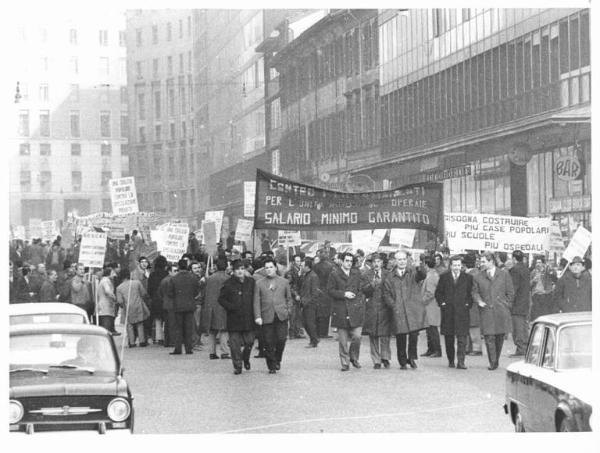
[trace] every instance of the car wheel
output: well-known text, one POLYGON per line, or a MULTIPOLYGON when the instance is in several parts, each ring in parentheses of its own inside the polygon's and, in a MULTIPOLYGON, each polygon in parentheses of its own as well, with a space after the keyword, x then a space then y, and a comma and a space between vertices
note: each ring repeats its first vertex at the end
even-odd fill
POLYGON ((515 428, 515 432, 525 432, 525 429, 521 413, 517 410, 515 417, 515 421, 514 424, 515 428))
POLYGON ((572 418, 565 415, 562 419, 559 426, 559 432, 576 432, 578 431, 574 422, 572 418))

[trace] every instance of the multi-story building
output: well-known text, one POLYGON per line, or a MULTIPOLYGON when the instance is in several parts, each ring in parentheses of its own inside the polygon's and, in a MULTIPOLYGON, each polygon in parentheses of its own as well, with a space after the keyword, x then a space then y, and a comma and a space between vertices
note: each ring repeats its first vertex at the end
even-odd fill
POLYGON ((282 119, 281 166, 284 174, 302 178, 368 181, 379 190, 420 181, 443 181, 444 203, 446 212, 475 212, 533 216, 555 216, 567 238, 579 224, 590 227, 591 199, 590 44, 589 9, 420 9, 371 11, 334 11, 276 54, 273 63, 280 74, 282 119))
POLYGON ((198 169, 202 164, 194 147, 195 130, 194 105, 195 88, 193 77, 193 11, 181 9, 163 10, 132 10, 127 12, 127 65, 130 118, 130 160, 131 172, 135 176, 140 210, 164 212, 193 221, 199 208, 198 185, 198 169))
POLYGON ((76 211, 80 215, 101 211, 111 211, 107 180, 129 174, 127 139, 128 126, 124 17, 122 13, 113 12, 90 15, 52 16, 48 20, 40 14, 28 16, 22 25, 15 25, 14 54, 10 70, 14 72, 18 88, 15 98, 14 111, 16 128, 10 160, 10 223, 27 225, 31 217, 43 220, 64 219, 68 212, 76 211))

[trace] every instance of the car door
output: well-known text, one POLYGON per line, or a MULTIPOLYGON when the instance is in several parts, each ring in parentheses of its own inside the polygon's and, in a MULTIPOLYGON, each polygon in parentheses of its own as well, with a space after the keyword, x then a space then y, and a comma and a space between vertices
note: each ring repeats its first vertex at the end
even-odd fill
POLYGON ((526 431, 536 431, 536 427, 540 424, 536 421, 537 415, 535 398, 533 389, 534 381, 534 375, 538 372, 545 331, 545 326, 541 323, 536 323, 533 328, 530 339, 525 358, 525 362, 520 369, 519 383, 518 385, 517 396, 522 405, 519 409, 523 422, 526 431))
POLYGON ((557 405, 557 395, 556 388, 551 384, 554 380, 555 370, 555 363, 556 335, 554 326, 544 326, 544 341, 540 356, 540 364, 535 372, 531 390, 532 408, 535 412, 535 416, 532 418, 533 430, 540 432, 555 432, 554 415, 557 405))

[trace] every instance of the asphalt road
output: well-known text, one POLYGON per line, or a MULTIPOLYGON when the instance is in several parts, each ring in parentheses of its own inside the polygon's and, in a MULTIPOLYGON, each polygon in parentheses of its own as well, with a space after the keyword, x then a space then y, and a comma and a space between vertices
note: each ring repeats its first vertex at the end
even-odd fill
MULTIPOLYGON (((191 355, 172 356, 167 353, 172 349, 156 345, 143 348, 125 349, 125 375, 134 393, 135 433, 298 433, 491 432, 510 432, 514 428, 503 411, 505 367, 512 360, 505 356, 514 348, 506 342, 499 370, 488 372, 486 356, 467 357, 467 370, 449 369, 445 358, 419 358, 417 370, 401 370, 394 359, 391 369, 373 370, 369 354, 368 337, 363 337, 361 356, 362 369, 341 373, 337 343, 332 339, 323 339, 317 349, 305 349, 306 340, 288 340, 284 354, 281 371, 274 375, 268 374, 264 359, 251 359, 252 370, 234 376, 231 360, 209 360, 206 348, 191 355)), ((419 354, 426 349, 425 334, 421 332, 419 340, 419 354)), ((395 344, 392 340, 392 353, 395 357, 395 344)), ((116 337, 119 345, 122 337, 116 337)))

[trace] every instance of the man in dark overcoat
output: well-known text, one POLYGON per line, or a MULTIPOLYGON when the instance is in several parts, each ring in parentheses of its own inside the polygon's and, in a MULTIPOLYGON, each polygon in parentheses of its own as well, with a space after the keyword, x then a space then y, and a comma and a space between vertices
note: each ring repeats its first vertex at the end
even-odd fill
POLYGON ((206 279, 205 289, 201 304, 200 331, 208 335, 209 341, 209 359, 218 359, 217 350, 217 342, 219 346, 221 359, 230 359, 230 352, 228 344, 227 317, 226 311, 218 302, 223 285, 230 277, 226 272, 228 265, 226 260, 219 258, 216 262, 217 271, 206 279))
POLYGON ((530 311, 531 302, 530 287, 530 272, 523 262, 524 256, 522 250, 515 250, 512 254, 514 263, 509 272, 513 283, 515 294, 515 298, 511 308, 512 330, 512 335, 516 350, 508 357, 521 357, 525 355, 528 339, 528 331, 527 318, 530 311))
POLYGON ((383 254, 375 254, 372 258, 372 268, 367 270, 364 274, 373 287, 373 295, 366 300, 365 319, 362 331, 363 335, 369 335, 370 347, 370 354, 374 365, 374 369, 380 369, 382 365, 386 368, 390 368, 391 352, 390 346, 391 324, 391 313, 389 307, 384 304, 383 299, 383 283, 389 272, 385 270, 383 254))
POLYGON ((371 296, 373 291, 371 284, 358 268, 353 267, 354 258, 351 253, 347 252, 341 255, 342 266, 332 271, 327 284, 327 291, 332 300, 332 327, 338 328, 339 355, 343 371, 348 371, 350 362, 356 368, 361 368, 359 361, 360 348, 362 328, 365 315, 365 295, 371 296))
POLYGON ((172 300, 172 307, 174 324, 173 328, 175 349, 169 354, 176 355, 182 354, 182 343, 185 344, 186 354, 193 354, 193 315, 196 308, 196 303, 195 298, 198 294, 200 290, 200 284, 198 280, 188 269, 188 265, 187 260, 182 259, 178 262, 179 272, 170 279, 168 285, 168 295, 172 300))
POLYGON ((462 256, 452 256, 450 260, 450 270, 441 274, 435 294, 436 300, 441 310, 441 332, 444 336, 446 353, 450 367, 455 368, 455 337, 457 345, 456 351, 458 360, 457 369, 466 369, 465 362, 467 339, 469 333, 470 319, 469 312, 472 305, 472 289, 473 281, 472 276, 462 270, 462 256))
POLYGON ((304 272, 300 287, 300 300, 305 328, 310 340, 309 345, 305 346, 308 348, 313 348, 318 346, 319 340, 317 329, 317 313, 319 300, 321 296, 320 283, 319 278, 313 270, 313 261, 311 257, 306 257, 303 262, 303 266, 304 272))
POLYGON ((327 286, 330 274, 334 270, 335 266, 333 263, 325 253, 320 253, 318 256, 319 260, 314 264, 313 269, 319 279, 319 286, 321 293, 318 303, 317 310, 317 334, 319 338, 329 338, 329 328, 332 304, 332 300, 327 291, 327 286))
POLYGON ((229 334, 229 343, 234 370, 234 374, 241 374, 243 365, 246 370, 250 370, 250 356, 254 340, 254 331, 256 327, 254 320, 254 310, 253 305, 254 301, 255 279, 246 275, 244 266, 241 260, 237 260, 232 263, 233 276, 224 282, 218 298, 218 302, 226 312, 227 330, 229 334))

